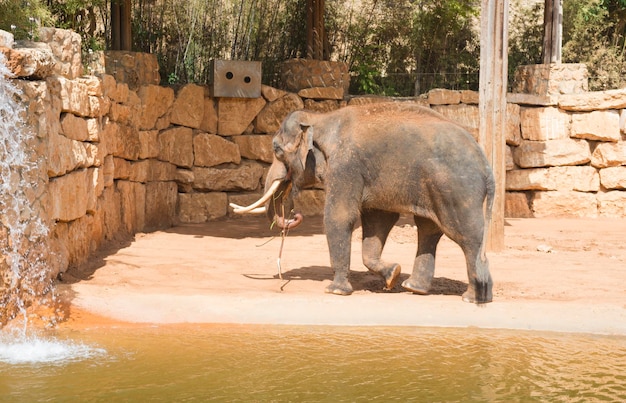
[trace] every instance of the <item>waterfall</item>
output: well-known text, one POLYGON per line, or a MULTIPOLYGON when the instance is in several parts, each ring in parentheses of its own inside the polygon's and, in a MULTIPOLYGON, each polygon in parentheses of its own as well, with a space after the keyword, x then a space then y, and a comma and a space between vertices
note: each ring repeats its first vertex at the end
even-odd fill
POLYGON ((19 98, 21 93, 16 85, 8 78, 12 75, 6 64, 5 56, 0 53, 0 328, 16 316, 24 317, 24 329, 27 322, 27 308, 32 305, 36 306, 48 303, 43 300, 53 298, 52 281, 46 262, 49 258, 48 243, 49 227, 40 216, 38 206, 40 202, 41 177, 38 165, 42 163, 41 157, 36 156, 38 140, 24 120, 27 116, 26 108, 19 98))

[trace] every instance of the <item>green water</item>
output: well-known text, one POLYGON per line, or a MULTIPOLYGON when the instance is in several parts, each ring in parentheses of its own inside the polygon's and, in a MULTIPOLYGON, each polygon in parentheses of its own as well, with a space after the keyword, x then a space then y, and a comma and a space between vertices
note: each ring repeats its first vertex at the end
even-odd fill
POLYGON ((0 363, 0 402, 74 401, 95 402, 179 401, 358 401, 551 401, 626 401, 626 337, 616 337, 467 329, 260 326, 188 326, 178 326, 62 331, 50 337, 61 342, 79 343, 79 351, 90 350, 87 354, 44 362, 0 363))

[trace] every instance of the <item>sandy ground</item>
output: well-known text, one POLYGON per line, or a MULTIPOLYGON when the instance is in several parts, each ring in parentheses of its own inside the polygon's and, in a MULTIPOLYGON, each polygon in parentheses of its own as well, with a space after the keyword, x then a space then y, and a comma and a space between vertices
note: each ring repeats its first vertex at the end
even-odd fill
MULTIPOLYGON (((430 296, 413 295, 398 286, 392 291, 383 291, 382 279, 366 270, 361 261, 360 227, 354 232, 352 247, 352 281, 355 293, 346 297, 325 294, 324 289, 333 277, 320 218, 309 218, 285 238, 281 261, 283 281, 278 276, 277 263, 281 242, 263 217, 246 217, 198 225, 183 225, 159 232, 137 235, 133 241, 95 257, 84 267, 66 273, 57 288, 69 299, 69 318, 65 325, 71 327, 140 323, 212 323, 442 326, 522 329, 626 335, 626 219, 506 219, 504 251, 489 254, 494 285, 494 302, 481 306, 461 302, 461 295, 467 286, 464 257, 456 244, 444 237, 439 245, 434 285, 430 296)), ((383 258, 402 264, 402 280, 410 274, 416 249, 416 232, 410 220, 402 219, 390 235, 383 258)))

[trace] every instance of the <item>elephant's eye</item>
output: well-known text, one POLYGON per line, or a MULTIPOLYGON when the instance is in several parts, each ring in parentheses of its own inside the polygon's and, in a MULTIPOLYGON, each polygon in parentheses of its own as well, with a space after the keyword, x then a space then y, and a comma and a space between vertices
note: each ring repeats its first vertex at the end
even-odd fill
POLYGON ((273 145, 274 153, 277 159, 282 160, 284 157, 284 151, 281 146, 274 142, 273 145))

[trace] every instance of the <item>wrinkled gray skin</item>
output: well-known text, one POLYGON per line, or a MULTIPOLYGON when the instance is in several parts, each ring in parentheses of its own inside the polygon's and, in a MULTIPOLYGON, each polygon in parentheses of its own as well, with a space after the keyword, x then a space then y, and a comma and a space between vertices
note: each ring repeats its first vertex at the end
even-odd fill
POLYGON ((365 106, 353 106, 326 113, 298 111, 291 113, 283 122, 273 141, 275 158, 267 176, 266 188, 275 180, 283 180, 283 185, 266 206, 268 217, 282 227, 298 225, 283 222, 281 211, 289 213, 293 206, 291 186, 295 192, 323 181, 326 191, 324 222, 334 277, 326 292, 342 295, 353 293, 349 278, 351 235, 357 221, 361 219, 363 235, 363 262, 368 269, 381 275, 388 289, 394 286, 401 271, 399 264, 381 261, 381 254, 388 235, 401 214, 412 214, 417 225, 418 249, 411 276, 402 283, 403 287, 417 294, 428 294, 434 274, 436 247, 442 235, 446 235, 460 246, 466 257, 469 286, 463 297, 466 302, 484 303, 492 301, 492 281, 485 252, 486 232, 491 216, 495 185, 492 172, 481 148, 467 131, 428 108, 398 103, 385 103, 365 106))

